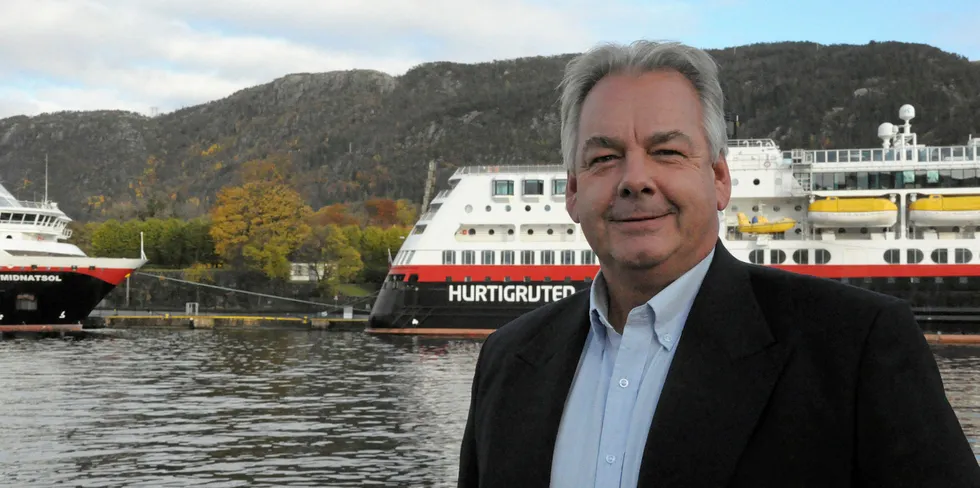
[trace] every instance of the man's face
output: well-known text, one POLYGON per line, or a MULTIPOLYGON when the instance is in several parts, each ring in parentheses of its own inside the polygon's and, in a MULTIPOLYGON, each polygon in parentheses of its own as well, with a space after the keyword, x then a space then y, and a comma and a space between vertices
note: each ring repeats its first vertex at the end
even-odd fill
POLYGON ((694 255, 714 246, 718 235, 717 212, 727 206, 731 189, 727 163, 722 156, 714 167, 703 128, 701 104, 694 86, 677 71, 660 71, 639 75, 610 75, 599 81, 584 100, 580 120, 576 171, 567 178, 566 207, 573 220, 581 225, 584 235, 603 265, 637 270, 654 268, 664 263, 675 262, 693 266, 694 255))

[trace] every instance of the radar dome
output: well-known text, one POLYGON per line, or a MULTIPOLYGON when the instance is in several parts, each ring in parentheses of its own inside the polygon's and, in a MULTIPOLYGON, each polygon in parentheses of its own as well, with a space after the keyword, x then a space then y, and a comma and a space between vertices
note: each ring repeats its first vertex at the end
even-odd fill
POLYGON ((913 106, 909 104, 904 104, 906 105, 901 106, 899 110, 899 118, 906 122, 910 120, 915 117, 915 110, 913 106))
POLYGON ((892 123, 886 122, 879 125, 878 132, 878 137, 885 141, 886 141, 892 138, 894 134, 894 127, 892 123))

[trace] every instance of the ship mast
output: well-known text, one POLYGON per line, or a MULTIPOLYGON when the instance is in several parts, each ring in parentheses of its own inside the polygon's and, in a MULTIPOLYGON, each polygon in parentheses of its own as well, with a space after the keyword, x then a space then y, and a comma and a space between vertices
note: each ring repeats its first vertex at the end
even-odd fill
POLYGON ((45 177, 44 194, 44 198, 43 203, 46 205, 48 202, 48 155, 49 154, 45 153, 45 177))

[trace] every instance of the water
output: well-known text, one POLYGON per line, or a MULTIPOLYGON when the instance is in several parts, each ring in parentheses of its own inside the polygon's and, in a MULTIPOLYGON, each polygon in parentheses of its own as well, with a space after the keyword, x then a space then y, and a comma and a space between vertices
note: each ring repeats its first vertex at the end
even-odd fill
MULTIPOLYGON (((481 342, 377 337, 359 333, 272 331, 138 331, 112 332, 117 338, 79 341, 23 340, 0 342, 0 483, 4 486, 140 487, 197 486, 455 486, 459 444, 469 400, 469 383, 481 342)), ((944 347, 934 349, 943 372, 951 400, 978 454, 980 431, 980 348, 944 347)))

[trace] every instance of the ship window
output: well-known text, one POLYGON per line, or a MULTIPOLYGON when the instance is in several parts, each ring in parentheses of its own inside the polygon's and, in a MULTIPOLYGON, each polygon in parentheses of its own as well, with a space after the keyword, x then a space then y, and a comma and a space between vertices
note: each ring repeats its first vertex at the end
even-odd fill
POLYGON ((946 264, 948 261, 948 253, 947 249, 937 249, 932 252, 930 257, 934 263, 941 264, 946 264))
POLYGON ((815 264, 825 264, 829 263, 831 257, 830 252, 824 249, 815 249, 815 264))
POLYGON ((37 306, 36 297, 32 294, 19 294, 16 299, 16 309, 24 311, 36 311, 38 307, 37 306))
POLYGON ((554 179, 552 182, 552 195, 563 195, 566 193, 566 189, 567 179, 554 179))
POLYGON ((484 250, 481 254, 481 264, 486 265, 491 265, 495 264, 495 251, 489 250, 484 250))
POLYGON ((0 221, 5 221, 10 219, 11 218, 11 214, 9 213, 0 213, 0 221))
POLYGON ((465 250, 461 252, 462 256, 462 265, 471 265, 475 264, 475 251, 469 250, 465 250))
POLYGON ((891 264, 899 264, 900 260, 900 249, 890 249, 885 251, 884 255, 884 259, 886 263, 891 264))
POLYGON ((570 265, 574 264, 574 251, 569 250, 561 251, 561 265, 570 265))
POLYGON ((501 251, 501 264, 506 265, 511 265, 515 264, 515 258, 514 251, 508 250, 504 250, 506 251, 501 251))
POLYGON ((523 185, 523 195, 544 195, 544 181, 539 179, 535 179, 533 180, 524 180, 523 185))
POLYGON ((777 249, 773 249, 770 253, 770 264, 782 264, 786 259, 786 254, 784 251, 777 249))
POLYGON ((921 262, 924 258, 924 254, 921 250, 917 249, 907 249, 907 257, 906 262, 909 264, 917 264, 921 262))
POLYGON ((959 264, 968 263, 972 260, 972 253, 969 249, 961 248, 957 248, 954 255, 955 263, 959 264))
POLYGON ((793 261, 797 264, 808 264, 808 249, 800 249, 793 252, 792 257, 793 261))
POLYGON ((24 218, 24 222, 27 223, 34 223, 36 218, 36 214, 25 214, 24 218))
POLYGON ((493 180, 493 196, 512 196, 514 193, 514 182, 511 180, 493 180))
POLYGON ((446 265, 447 264, 455 264, 455 251, 450 250, 446 250, 442 252, 442 264, 446 265))
POLYGON ((542 250, 541 253, 541 265, 554 265, 554 251, 550 250, 542 250))
POLYGON ((422 234, 425 230, 426 229, 426 225, 422 224, 424 225, 419 225, 415 226, 412 233, 415 234, 422 234))
POLYGON ((595 253, 591 250, 582 250, 581 253, 581 264, 586 265, 595 265, 595 253))
POLYGON ((521 251, 521 265, 534 265, 534 251, 530 250, 521 251))
POLYGON ((764 250, 752 250, 749 255, 749 261, 754 264, 763 264, 764 256, 764 250))

